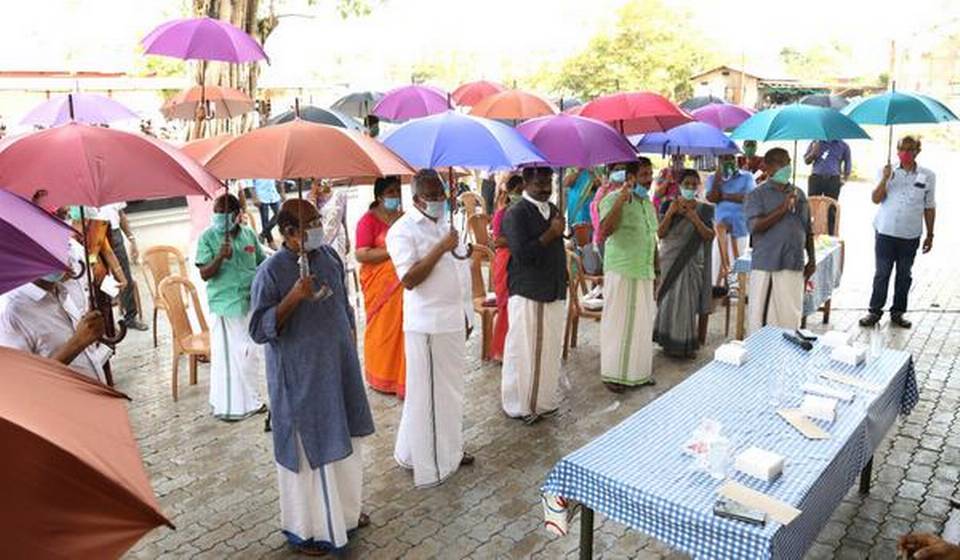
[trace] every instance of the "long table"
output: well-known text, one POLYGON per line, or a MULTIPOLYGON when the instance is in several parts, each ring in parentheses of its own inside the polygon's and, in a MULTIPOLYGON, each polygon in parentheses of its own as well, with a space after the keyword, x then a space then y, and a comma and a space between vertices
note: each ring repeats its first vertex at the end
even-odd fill
POLYGON ((827 349, 818 344, 808 353, 784 340, 780 329, 765 327, 745 340, 748 362, 738 367, 714 361, 589 444, 560 460, 548 475, 542 489, 548 528, 563 534, 575 508, 580 507, 581 535, 581 558, 591 558, 594 510, 613 520, 650 535, 697 558, 801 558, 859 475, 862 491, 868 491, 873 452, 899 414, 908 414, 919 400, 911 355, 886 348, 878 357, 855 368, 830 360, 827 349), (789 526, 770 521, 762 527, 716 517, 711 513, 721 482, 694 467, 694 460, 681 450, 703 417, 721 422, 723 434, 730 440, 733 455, 753 445, 787 457, 783 475, 771 484, 731 471, 728 479, 769 495, 803 511, 789 526), (808 440, 777 415, 769 403, 768 378, 778 366, 789 372, 786 406, 799 407, 802 385, 826 369, 861 379, 883 389, 876 392, 839 384, 857 395, 851 403, 840 403, 834 423, 816 422, 831 434, 828 440, 808 440))
MULTIPOLYGON (((809 289, 805 291, 803 301, 803 319, 824 307, 824 323, 828 323, 832 293, 835 288, 839 287, 843 271, 844 253, 844 243, 840 239, 827 236, 818 236, 815 243, 817 262, 817 270, 809 280, 809 289)), ((752 269, 752 255, 749 251, 735 261, 733 271, 737 276, 739 295, 737 299, 736 338, 742 340, 745 335, 745 313, 747 297, 748 277, 752 269)))

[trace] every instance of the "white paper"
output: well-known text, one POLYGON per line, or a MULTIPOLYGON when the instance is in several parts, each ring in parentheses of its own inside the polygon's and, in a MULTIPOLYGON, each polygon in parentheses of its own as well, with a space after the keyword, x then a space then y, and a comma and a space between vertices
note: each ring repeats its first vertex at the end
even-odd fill
POLYGON ((118 282, 114 279, 112 275, 106 275, 100 285, 100 290, 105 294, 111 298, 115 298, 119 293, 119 286, 118 282))
POLYGON ((825 385, 813 383, 808 383, 803 386, 803 392, 828 397, 836 399, 840 401, 849 402, 853 400, 855 395, 852 391, 831 387, 825 385))

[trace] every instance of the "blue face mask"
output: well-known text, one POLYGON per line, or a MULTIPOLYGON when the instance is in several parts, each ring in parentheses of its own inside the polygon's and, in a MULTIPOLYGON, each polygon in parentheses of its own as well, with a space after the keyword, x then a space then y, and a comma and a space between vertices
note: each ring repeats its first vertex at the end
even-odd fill
POLYGON ((387 198, 384 198, 383 201, 384 208, 388 211, 392 212, 396 212, 400 207, 401 199, 398 197, 391 197, 387 198))
POLYGON ((683 198, 687 200, 691 200, 695 198, 697 193, 697 189, 691 189, 680 187, 680 193, 683 198))
POLYGON ((211 224, 215 229, 222 230, 226 230, 228 226, 235 220, 235 214, 231 213, 227 214, 221 213, 214 213, 212 217, 211 224))
POLYGON ((613 183, 624 183, 626 180, 626 171, 623 169, 612 171, 609 176, 609 181, 613 183))
POLYGON ((42 279, 51 283, 57 283, 62 281, 66 275, 64 271, 60 271, 52 273, 43 276, 42 279))
POLYGON ((789 184, 792 176, 792 166, 788 164, 777 171, 771 176, 771 179, 776 182, 784 184, 789 184))
POLYGON ((648 194, 648 187, 637 184, 634 188, 633 191, 636 196, 642 198, 647 198, 648 194))
POLYGON ((424 201, 426 208, 422 211, 429 217, 439 220, 445 215, 447 203, 444 199, 441 201, 424 201))

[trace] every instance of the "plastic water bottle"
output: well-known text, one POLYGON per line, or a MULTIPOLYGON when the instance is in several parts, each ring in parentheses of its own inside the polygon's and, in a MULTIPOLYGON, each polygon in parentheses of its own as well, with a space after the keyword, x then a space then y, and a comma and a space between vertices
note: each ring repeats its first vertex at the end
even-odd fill
POLYGON ((882 353, 885 346, 884 332, 881 329, 879 324, 875 324, 870 330, 869 339, 870 344, 869 349, 869 357, 872 362, 878 359, 882 353))
POLYGON ((709 445, 709 474, 716 479, 724 479, 727 473, 730 455, 730 441, 722 435, 718 435, 709 445))
POLYGON ((767 377, 769 402, 776 410, 783 406, 785 400, 786 382, 786 371, 782 365, 775 365, 769 372, 767 377))

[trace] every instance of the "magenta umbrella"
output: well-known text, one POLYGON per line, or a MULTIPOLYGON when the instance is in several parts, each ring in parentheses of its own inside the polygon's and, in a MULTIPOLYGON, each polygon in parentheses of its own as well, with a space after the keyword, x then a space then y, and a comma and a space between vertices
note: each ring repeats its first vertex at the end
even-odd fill
POLYGON ((25 125, 38 125, 46 128, 66 123, 71 120, 71 103, 73 106, 73 120, 90 124, 107 124, 116 121, 140 118, 137 114, 122 104, 110 98, 101 95, 86 93, 71 93, 52 98, 35 107, 19 123, 25 125))
POLYGON ((146 54, 162 55, 187 60, 215 60, 234 63, 250 62, 269 59, 260 44, 246 32, 227 22, 207 17, 173 20, 162 24, 156 28, 141 41, 146 54))
POLYGON ((10 192, 0 190, 0 293, 4 293, 47 274, 64 270, 69 267, 69 239, 76 232, 62 221, 30 202, 10 192))
POLYGON ((709 104, 694 110, 690 113, 696 120, 711 125, 720 130, 729 130, 735 128, 751 117, 755 112, 751 110, 737 105, 724 103, 720 104, 709 104))
POLYGON ((431 86, 417 85, 410 85, 396 88, 386 93, 370 113, 388 120, 400 122, 416 118, 424 117, 444 112, 451 108, 449 97, 445 92, 431 86))
POLYGON ((533 118, 518 126, 516 130, 533 143, 546 158, 547 162, 553 166, 566 166, 587 167, 636 159, 636 151, 620 133, 608 124, 597 120, 579 116, 564 114, 533 118))

